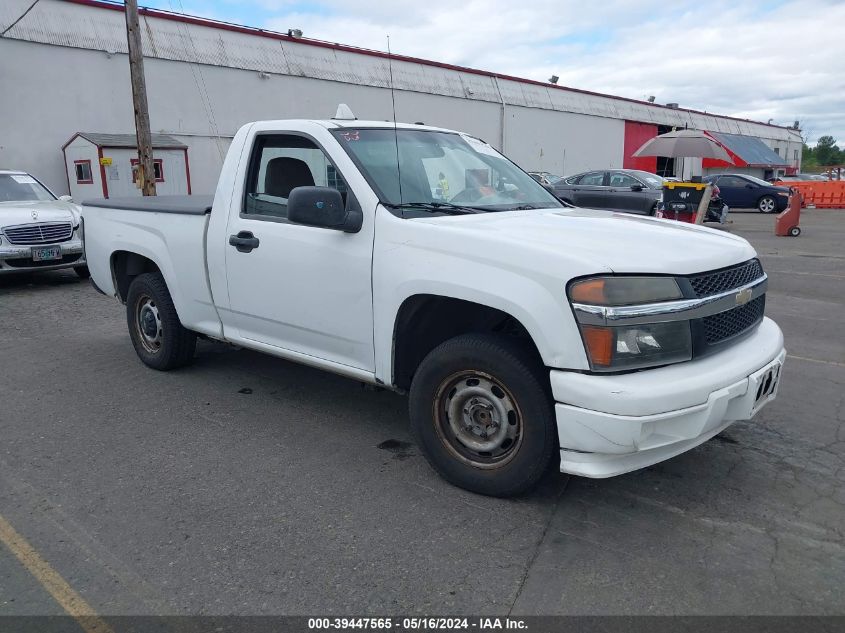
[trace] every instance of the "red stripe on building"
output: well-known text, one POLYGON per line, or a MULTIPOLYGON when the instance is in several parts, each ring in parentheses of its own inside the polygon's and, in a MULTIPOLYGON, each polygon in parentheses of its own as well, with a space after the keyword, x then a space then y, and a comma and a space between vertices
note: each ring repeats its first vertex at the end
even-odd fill
POLYGON ((644 143, 658 135, 658 130, 656 125, 631 121, 625 121, 624 136, 623 163, 622 167, 626 169, 636 169, 655 173, 657 168, 657 157, 634 157, 633 153, 637 151, 644 143))

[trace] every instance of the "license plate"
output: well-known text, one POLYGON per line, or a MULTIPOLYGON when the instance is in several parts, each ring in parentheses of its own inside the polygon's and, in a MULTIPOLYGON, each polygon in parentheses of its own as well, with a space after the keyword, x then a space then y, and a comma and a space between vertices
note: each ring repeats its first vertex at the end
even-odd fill
POLYGON ((33 248, 31 250, 31 257, 33 261, 57 260, 62 258, 62 254, 61 247, 57 246, 33 248))

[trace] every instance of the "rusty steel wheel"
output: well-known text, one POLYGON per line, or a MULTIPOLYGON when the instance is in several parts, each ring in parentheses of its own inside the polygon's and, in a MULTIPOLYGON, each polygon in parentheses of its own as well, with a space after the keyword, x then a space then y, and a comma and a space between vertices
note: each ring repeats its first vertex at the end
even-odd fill
POLYGON ((522 439, 522 417, 514 397, 503 384, 487 373, 476 371, 467 371, 454 374, 446 378, 439 387, 434 398, 434 415, 437 433, 444 444, 458 459, 478 468, 497 468, 509 462, 517 452, 522 439))
POLYGON ((461 335, 446 341, 428 353, 415 372, 410 388, 409 409, 412 429, 427 460, 438 473, 453 484, 478 493, 497 496, 512 496, 524 493, 534 487, 559 451, 556 424, 548 374, 530 340, 504 335, 475 333, 461 335))

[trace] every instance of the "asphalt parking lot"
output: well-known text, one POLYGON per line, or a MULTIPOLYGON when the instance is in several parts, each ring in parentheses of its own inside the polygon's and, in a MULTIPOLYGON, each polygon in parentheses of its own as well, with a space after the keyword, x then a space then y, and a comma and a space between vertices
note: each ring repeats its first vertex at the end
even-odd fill
MULTIPOLYGON (((730 230, 752 240, 771 278, 767 311, 784 329, 789 355, 778 399, 752 421, 740 423, 693 451, 647 470, 607 480, 589 480, 550 473, 535 494, 515 501, 484 498, 449 486, 431 471, 409 437, 405 398, 388 392, 365 391, 353 381, 221 344, 201 343, 194 366, 174 373, 158 373, 141 366, 129 342, 122 305, 98 294, 71 272, 0 279, 0 515, 98 614, 126 614, 845 614, 845 248, 845 210, 804 212, 800 238, 775 238, 772 216, 734 213, 730 230)), ((0 543, 0 615, 62 613, 54 596, 0 543)))

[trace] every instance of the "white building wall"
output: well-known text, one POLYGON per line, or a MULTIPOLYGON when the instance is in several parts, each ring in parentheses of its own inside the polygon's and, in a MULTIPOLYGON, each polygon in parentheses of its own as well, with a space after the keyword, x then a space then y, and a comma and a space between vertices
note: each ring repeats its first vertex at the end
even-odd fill
MULTIPOLYGON (((212 193, 229 140, 242 123, 260 119, 331 117, 339 101, 347 103, 361 119, 392 119, 388 62, 385 58, 283 38, 277 39, 142 15, 148 97, 153 132, 169 133, 189 146, 193 193, 212 193)), ((526 169, 544 169, 568 174, 596 166, 621 166, 625 120, 758 136, 766 142, 800 143, 797 132, 774 126, 587 93, 396 58, 393 62, 397 120, 462 129, 500 147, 526 169)), ((68 190, 59 148, 73 132, 83 130, 124 133, 134 130, 123 12, 57 0, 42 0, 0 40, 0 79, 15 90, 0 90, 0 165, 30 170, 59 192, 68 190)), ((4 0, 0 5, 0 27, 9 24, 29 6, 29 0, 4 0)))
POLYGON ((506 150, 509 157, 526 169, 569 175, 596 168, 621 168, 623 159, 624 131, 624 121, 587 115, 511 106, 507 108, 506 127, 506 150))

